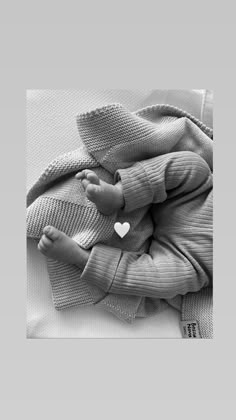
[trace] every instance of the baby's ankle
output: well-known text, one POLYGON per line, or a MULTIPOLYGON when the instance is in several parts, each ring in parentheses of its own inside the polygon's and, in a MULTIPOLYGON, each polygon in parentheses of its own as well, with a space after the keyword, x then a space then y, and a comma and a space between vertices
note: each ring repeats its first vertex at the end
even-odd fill
POLYGON ((121 209, 125 206, 125 202, 124 197, 122 184, 123 183, 119 182, 114 185, 114 186, 116 190, 117 200, 118 205, 119 209, 121 209))

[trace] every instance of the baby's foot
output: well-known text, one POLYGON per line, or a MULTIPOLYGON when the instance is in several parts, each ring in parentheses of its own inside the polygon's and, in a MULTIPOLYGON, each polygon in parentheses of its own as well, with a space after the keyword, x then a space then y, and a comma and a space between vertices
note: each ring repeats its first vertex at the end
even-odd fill
POLYGON ((53 259, 70 264, 75 265, 81 268, 85 266, 90 252, 83 249, 72 239, 62 232, 55 228, 51 226, 46 226, 43 230, 43 234, 39 242, 38 247, 39 251, 46 256, 53 259))
POLYGON ((82 180, 82 184, 85 190, 87 198, 91 201, 94 202, 99 211, 105 215, 110 215, 120 209, 124 206, 124 199, 121 182, 114 185, 109 184, 99 178, 93 171, 89 170, 84 170, 75 175, 76 178, 82 180))

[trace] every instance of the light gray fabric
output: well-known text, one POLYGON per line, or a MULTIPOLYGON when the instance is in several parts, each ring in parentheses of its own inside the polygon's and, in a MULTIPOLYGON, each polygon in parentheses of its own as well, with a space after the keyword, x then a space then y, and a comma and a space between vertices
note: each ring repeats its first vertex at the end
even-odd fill
MULTIPOLYGON (((189 292, 195 292, 211 284, 213 268, 212 263, 212 228, 213 178, 209 167, 205 161, 195 153, 184 151, 180 152, 174 152, 136 163, 132 167, 118 171, 121 176, 125 204, 124 211, 127 217, 134 210, 143 209, 147 205, 152 205, 148 209, 151 213, 154 226, 151 245, 147 253, 134 252, 117 249, 111 249, 105 245, 98 244, 94 246, 82 275, 82 279, 92 283, 110 293, 122 294, 170 299, 180 294, 184 295, 189 292), (118 262, 111 267, 108 255, 118 262)), ((150 222, 145 219, 145 227, 150 222)))
MULTIPOLYGON (((107 107, 104 107, 99 116, 102 128, 110 128, 115 136, 117 133, 117 126, 114 125, 117 124, 117 116, 120 123, 119 129, 120 128, 124 136, 126 144, 130 147, 130 142, 128 136, 130 133, 127 129, 127 122, 130 120, 131 138, 140 133, 140 140, 142 135, 152 135, 155 130, 152 125, 158 120, 161 121, 162 130, 166 120, 162 120, 162 116, 168 118, 169 123, 173 121, 169 117, 182 118, 186 118, 192 121, 193 125, 200 128, 201 136, 206 137, 212 136, 212 130, 203 125, 200 121, 198 121, 193 117, 180 110, 175 110, 175 107, 163 106, 164 107, 159 106, 140 111, 136 114, 141 119, 137 121, 136 117, 133 118, 130 113, 126 114, 126 124, 124 127, 124 119, 116 114, 123 110, 119 106, 111 106, 107 107), (112 111, 116 111, 115 119, 112 111), (104 126, 104 117, 106 123, 104 126), (111 124, 112 120, 115 124, 111 124), (126 129, 122 131, 122 127, 126 129), (110 122, 106 120, 107 118, 110 122)), ((34 227, 32 221, 37 219, 46 224, 56 224, 51 222, 55 222, 54 214, 58 214, 58 207, 55 207, 55 212, 51 219, 39 217, 43 214, 39 212, 38 202, 36 206, 33 200, 41 193, 49 188, 49 196, 46 193, 46 196, 40 198, 42 206, 41 207, 41 211, 45 204, 46 200, 50 202, 49 209, 53 208, 51 203, 55 203, 55 197, 54 193, 58 186, 52 185, 52 182, 58 181, 57 175, 55 179, 54 176, 57 172, 57 165, 59 160, 59 167, 62 162, 62 171, 59 171, 59 177, 61 181, 61 176, 70 174, 84 167, 83 164, 87 163, 85 167, 89 167, 89 163, 93 168, 94 161, 84 160, 79 162, 78 165, 71 164, 71 155, 62 157, 58 160, 54 161, 54 163, 48 167, 35 185, 31 190, 28 196, 31 204, 29 208, 28 216, 32 223, 28 223, 29 229, 29 236, 38 237, 42 226, 34 227), (50 188, 55 190, 50 192, 50 188), (50 196, 53 191, 53 195, 50 198, 50 196), (43 187, 43 190, 39 189, 43 187), (34 213, 34 218, 32 215, 34 213)), ((114 155, 114 150, 112 155, 109 150, 106 156, 99 154, 100 151, 93 147, 94 136, 99 131, 97 125, 92 137, 86 138, 86 134, 83 126, 83 122, 89 116, 89 124, 91 129, 93 123, 95 112, 81 116, 80 117, 82 138, 84 136, 84 141, 90 153, 92 152, 95 161, 99 161, 107 170, 111 172, 120 167, 125 162, 120 159, 111 159, 114 155), (92 143, 89 141, 92 140, 92 143)), ((103 141, 104 139, 103 145, 106 151, 109 149, 109 144, 107 144, 107 130, 103 131, 104 136, 103 141)), ((65 293, 65 289, 70 285, 70 282, 63 282, 60 289, 61 291, 61 297, 65 293)), ((126 152, 125 157, 129 159, 125 163, 126 168, 130 164, 134 156, 133 152, 129 157, 126 152), (132 157, 130 162, 129 158, 132 157)), ((130 313, 130 317, 134 317, 137 310, 137 303, 130 313)), ((116 157, 119 157, 119 153, 124 151, 118 148, 116 157)), ((56 198, 56 203, 61 202, 61 197, 56 198)), ((66 305, 71 304, 71 301, 68 301, 68 295, 66 301, 66 305)), ((162 153, 166 153, 167 148, 163 147, 162 153)), ((115 141, 113 150, 116 146, 118 141, 115 141)), ((92 208, 91 210, 96 214, 96 209, 92 208)), ((110 220, 108 224, 111 226, 113 222, 110 220)), ((135 157, 141 159, 141 154, 135 157)), ((72 286, 72 295, 74 295, 74 291, 72 286)), ((58 296, 59 307, 61 303, 58 296)), ((77 238, 78 244, 81 237, 77 238)), ((206 142, 204 148, 208 147, 206 142)), ((111 137, 111 130, 108 135, 111 137)), ((73 286, 76 282, 73 279, 73 286)), ((110 233, 108 228, 108 238, 110 233)), ((76 304, 74 299, 72 304, 76 304)), ((203 144, 202 139, 199 143, 203 144)), ((119 139, 121 133, 119 130, 119 139)), ((93 242, 87 245, 93 245, 93 242)), ((61 206, 59 210, 63 210, 61 206)), ((80 243, 84 247, 84 243, 80 243)), ((85 208, 90 207, 86 205, 85 208)), ((97 222, 96 216, 95 221, 97 222)), ((59 190, 55 192, 58 193, 59 190)), ((100 136, 99 140, 101 140, 100 136)))
POLYGON ((192 293, 186 294, 183 298, 181 314, 181 321, 197 321, 200 331, 200 338, 207 339, 213 339, 213 291, 211 287, 208 287, 203 289, 197 293, 192 293))

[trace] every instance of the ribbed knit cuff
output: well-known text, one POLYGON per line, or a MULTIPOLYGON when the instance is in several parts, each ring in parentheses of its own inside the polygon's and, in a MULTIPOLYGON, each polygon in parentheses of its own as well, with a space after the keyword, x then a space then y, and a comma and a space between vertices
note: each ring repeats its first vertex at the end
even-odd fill
POLYGON ((116 172, 115 176, 115 180, 121 179, 125 203, 124 211, 130 212, 137 209, 149 204, 153 202, 153 192, 146 173, 143 167, 140 163, 136 163, 136 164, 129 168, 125 169, 120 169, 116 172))
POLYGON ((83 272, 81 276, 81 280, 88 282, 100 288, 106 292, 108 292, 111 286, 121 257, 122 251, 117 248, 113 248, 100 244, 93 247, 91 252, 87 263, 83 272))

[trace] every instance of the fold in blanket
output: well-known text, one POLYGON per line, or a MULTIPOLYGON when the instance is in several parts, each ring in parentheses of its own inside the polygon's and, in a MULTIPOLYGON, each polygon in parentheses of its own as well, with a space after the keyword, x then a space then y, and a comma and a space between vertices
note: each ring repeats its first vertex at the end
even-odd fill
MULTIPOLYGON (((27 194, 27 236, 32 238, 39 239, 42 233, 42 229, 47 225, 53 225, 71 237, 81 246, 87 249, 98 243, 125 250, 143 253, 147 252, 150 244, 149 239, 152 234, 153 227, 151 218, 147 208, 127 213, 121 211, 111 216, 105 216, 101 214, 93 203, 88 200, 80 182, 74 178, 75 173, 86 168, 92 168, 101 179, 109 183, 115 183, 117 170, 130 167, 136 162, 173 152, 190 151, 197 153, 205 160, 212 172, 213 160, 213 131, 195 118, 184 111, 170 105, 158 105, 146 108, 132 113, 119 104, 112 104, 87 113, 78 115, 77 122, 79 133, 84 147, 58 157, 48 166, 27 194), (114 221, 128 221, 132 228, 128 235, 121 241, 114 232, 114 221)), ((77 268, 47 258, 49 277, 51 282, 54 305, 58 310, 78 305, 96 304, 112 312, 121 319, 131 322, 136 316, 145 316, 162 309, 168 303, 161 299, 155 299, 155 305, 151 299, 137 296, 127 296, 105 293, 97 287, 80 280, 81 271, 77 268)), ((167 301, 173 306, 177 307, 180 301, 178 297, 167 301)), ((188 296, 183 297, 186 309, 188 296)), ((115 260, 110 264, 116 264, 115 260)))

